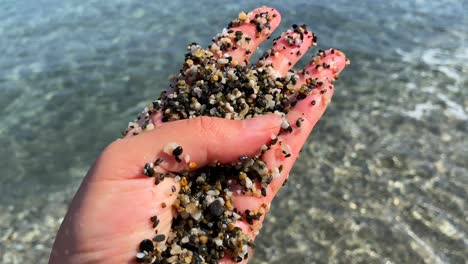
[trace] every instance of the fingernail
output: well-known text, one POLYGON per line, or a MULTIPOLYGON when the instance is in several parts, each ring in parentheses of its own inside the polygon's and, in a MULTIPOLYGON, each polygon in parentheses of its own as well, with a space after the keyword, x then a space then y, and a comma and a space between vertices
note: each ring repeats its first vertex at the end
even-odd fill
POLYGON ((265 130, 269 130, 275 128, 280 127, 281 123, 281 119, 282 118, 277 115, 273 114, 269 114, 247 119, 244 121, 244 125, 246 129, 260 131, 265 130))

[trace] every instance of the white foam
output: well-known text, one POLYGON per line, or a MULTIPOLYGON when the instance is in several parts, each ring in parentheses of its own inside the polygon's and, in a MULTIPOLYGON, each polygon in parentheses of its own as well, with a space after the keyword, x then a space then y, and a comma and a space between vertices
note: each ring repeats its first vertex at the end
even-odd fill
POLYGON ((438 70, 443 73, 449 78, 453 80, 457 83, 460 83, 462 80, 462 75, 455 70, 451 67, 449 67, 444 65, 442 66, 437 67, 437 71, 438 70))
POLYGON ((460 105, 453 101, 445 95, 441 93, 437 93, 436 96, 447 104, 447 109, 443 112, 448 116, 450 116, 460 120, 468 120, 468 114, 467 116, 468 109, 464 108, 460 105))
MULTIPOLYGON (((446 109, 443 110, 445 115, 459 120, 468 120, 468 108, 464 107, 451 99, 438 88, 434 86, 430 86, 418 88, 416 84, 412 83, 407 83, 406 88, 409 90, 417 90, 420 92, 430 94, 443 101, 446 105, 446 109)), ((440 110, 440 106, 436 105, 432 102, 426 102, 424 103, 416 104, 414 110, 402 110, 401 112, 406 115, 413 118, 420 120, 425 116, 429 115, 431 110, 440 110)))
MULTIPOLYGON (((446 92, 453 93, 459 92, 462 89, 468 75, 468 68, 465 63, 468 59, 468 47, 461 46, 454 50, 445 50, 437 48, 421 50, 422 49, 416 49, 409 51, 405 51, 400 49, 396 49, 396 53, 400 55, 402 60, 410 64, 421 62, 425 63, 433 70, 437 71, 445 75, 453 83, 440 83, 437 79, 429 86, 420 87, 417 83, 411 82, 406 84, 407 90, 430 94, 434 100, 442 100, 445 104, 447 108, 443 109, 433 101, 417 104, 413 110, 402 110, 401 112, 408 116, 419 120, 425 116, 429 115, 431 111, 436 110, 442 111, 446 116, 460 120, 468 120, 468 108, 448 96, 446 92)), ((433 78, 431 72, 422 71, 417 74, 419 78, 433 78)))
POLYGON ((408 116, 418 120, 421 120, 424 116, 429 114, 431 110, 434 110, 438 108, 430 102, 426 102, 426 103, 417 104, 414 110, 408 111, 403 110, 402 113, 408 116))

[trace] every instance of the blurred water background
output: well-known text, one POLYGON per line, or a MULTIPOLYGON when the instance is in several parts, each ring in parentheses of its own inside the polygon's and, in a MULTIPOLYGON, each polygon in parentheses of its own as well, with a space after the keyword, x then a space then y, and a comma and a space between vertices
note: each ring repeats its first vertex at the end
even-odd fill
POLYGON ((339 80, 333 101, 302 153, 286 186, 280 193, 259 237, 253 263, 466 263, 468 258, 468 40, 468 2, 464 0, 355 1, 351 0, 247 1, 242 3, 214 0, 189 1, 75 0, 2 0, 0 7, 0 263, 46 263, 55 234, 69 202, 90 165, 102 149, 117 136, 146 104, 166 87, 170 76, 179 70, 187 44, 194 41, 207 46, 213 36, 242 10, 247 11, 264 4, 277 8, 284 19, 276 35, 294 23, 306 23, 318 36, 320 48, 334 47, 343 50, 352 61, 339 80))

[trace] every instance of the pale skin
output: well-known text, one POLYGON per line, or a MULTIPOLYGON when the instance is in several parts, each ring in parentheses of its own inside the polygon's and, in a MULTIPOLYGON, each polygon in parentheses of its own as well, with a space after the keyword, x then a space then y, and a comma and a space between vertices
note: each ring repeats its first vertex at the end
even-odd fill
MULTIPOLYGON (((164 146, 170 142, 177 142, 199 167, 218 161, 224 163, 234 162, 242 155, 252 156, 259 152, 261 145, 268 143, 273 135, 277 135, 281 125, 281 117, 271 114, 246 120, 234 120, 206 117, 162 123, 158 114, 152 119, 156 129, 133 136, 129 135, 110 144, 97 159, 83 181, 71 204, 58 233, 54 244, 49 263, 136 263, 135 257, 140 241, 155 235, 150 218, 156 214, 160 220, 157 234, 168 234, 174 214, 171 204, 175 201, 180 184, 170 177, 155 186, 154 180, 142 174, 143 165, 161 155, 164 146), (172 192, 171 187, 176 186, 176 193, 172 192)), ((303 100, 299 101, 286 117, 290 124, 295 124, 298 118, 303 118, 300 129, 294 125, 294 132, 287 134, 281 134, 279 138, 291 151, 291 157, 285 158, 277 144, 264 154, 263 158, 270 168, 284 167, 279 177, 274 179, 268 187, 266 197, 255 197, 250 195, 236 194, 233 205, 241 211, 258 209, 265 204, 269 207, 272 200, 289 174, 302 146, 315 125, 324 112, 333 94, 333 82, 346 63, 346 59, 343 53, 329 49, 319 60, 311 60, 303 72, 300 68, 297 89, 308 78, 315 78, 328 88, 324 95, 315 90, 303 100), (324 62, 332 67, 315 69, 324 62)), ((290 47, 284 44, 285 39, 280 39, 273 48, 279 54, 269 58, 278 74, 285 75, 303 55, 297 55, 297 51, 304 55, 312 44, 312 38, 306 38, 299 47, 290 47)), ((249 23, 233 28, 252 36, 253 40, 248 48, 253 52, 269 35, 255 36, 255 26, 249 23)), ((236 224, 255 239, 264 217, 251 225, 240 219, 236 224)), ((251 12, 248 16, 267 11, 275 15, 271 22, 271 32, 280 24, 280 14, 272 8, 262 7, 251 12)), ((165 170, 178 172, 188 170, 187 165, 168 159, 161 165, 165 170)), ((247 54, 241 48, 228 54, 238 61, 248 61, 251 54, 247 54)), ((224 258, 219 263, 235 263, 229 258, 224 258)))

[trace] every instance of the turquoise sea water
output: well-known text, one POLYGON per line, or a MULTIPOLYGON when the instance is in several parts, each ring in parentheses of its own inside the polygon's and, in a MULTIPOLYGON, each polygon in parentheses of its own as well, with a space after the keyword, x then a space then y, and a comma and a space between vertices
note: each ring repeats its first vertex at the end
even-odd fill
POLYGON ((287 186, 281 192, 259 238, 254 263, 370 262, 374 263, 464 263, 468 258, 468 142, 466 138, 468 130, 468 2, 451 0, 431 1, 350 1, 247 1, 243 2, 202 0, 190 2, 186 1, 72 0, 6 0, 0 2, 0 118, 0 237, 0 259, 5 263, 15 263, 9 255, 16 255, 17 261, 35 259, 45 262, 54 233, 67 204, 92 162, 103 148, 116 137, 146 104, 166 87, 170 76, 178 71, 187 44, 194 41, 207 46, 213 36, 241 11, 267 4, 281 11, 283 21, 276 35, 293 24, 306 23, 318 36, 319 48, 340 48, 352 61, 339 80, 332 104, 305 147, 287 186), (32 229, 27 223, 38 223, 37 234, 26 242, 20 238, 32 229))

